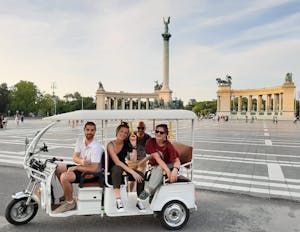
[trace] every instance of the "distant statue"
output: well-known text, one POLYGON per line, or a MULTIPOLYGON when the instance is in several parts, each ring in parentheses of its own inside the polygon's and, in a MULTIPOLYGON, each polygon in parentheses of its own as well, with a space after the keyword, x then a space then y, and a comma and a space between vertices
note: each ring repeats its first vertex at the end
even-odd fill
POLYGON ((232 77, 228 75, 226 75, 225 80, 223 80, 220 78, 216 78, 216 80, 219 86, 231 86, 232 81, 231 83, 232 77))
POLYGON ((162 88, 162 84, 159 84, 157 80, 155 82, 154 90, 160 90, 162 88))
POLYGON ((170 33, 168 31, 168 25, 170 22, 170 17, 167 18, 167 22, 163 16, 163 21, 165 25, 165 34, 166 34, 170 33))
POLYGON ((103 86, 101 81, 98 82, 99 88, 99 89, 103 89, 103 86))
POLYGON ((286 82, 292 82, 292 73, 287 73, 285 79, 286 82))

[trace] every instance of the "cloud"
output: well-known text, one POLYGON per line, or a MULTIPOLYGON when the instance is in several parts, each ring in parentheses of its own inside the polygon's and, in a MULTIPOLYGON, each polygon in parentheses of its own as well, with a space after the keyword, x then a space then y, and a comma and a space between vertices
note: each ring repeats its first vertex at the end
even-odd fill
POLYGON ((56 93, 61 97, 67 93, 79 92, 85 96, 94 96, 100 80, 107 91, 144 92, 152 92, 155 80, 162 81, 162 57, 163 41, 161 35, 164 29, 162 17, 171 16, 170 32, 172 36, 170 40, 170 87, 176 97, 187 101, 192 98, 199 100, 210 100, 216 97, 216 78, 230 74, 233 78, 233 88, 258 88, 277 85, 281 85, 287 72, 293 72, 295 83, 299 86, 298 76, 300 72, 296 62, 299 51, 299 13, 287 13, 279 17, 266 21, 258 16, 291 2, 289 1, 274 1, 226 2, 214 4, 210 1, 168 1, 50 1, 0 1, 0 29, 1 33, 0 42, 0 80, 12 85, 21 80, 33 81, 42 91, 51 92, 51 85, 54 81, 57 86, 56 93))

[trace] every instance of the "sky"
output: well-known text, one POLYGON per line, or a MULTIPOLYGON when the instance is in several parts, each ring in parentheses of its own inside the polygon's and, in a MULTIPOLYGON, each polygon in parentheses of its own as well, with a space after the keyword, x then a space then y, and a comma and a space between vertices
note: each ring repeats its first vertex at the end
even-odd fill
POLYGON ((0 0, 0 82, 13 86, 21 80, 32 81, 44 93, 52 93, 51 85, 55 83, 55 94, 61 97, 69 93, 78 92, 86 97, 95 95, 100 80, 106 91, 119 92, 153 92, 155 81, 162 82, 163 39, 161 35, 164 31, 163 17, 170 17, 169 31, 172 36, 169 42, 169 85, 173 93, 173 98, 182 99, 186 105, 190 98, 199 101, 216 99, 217 84, 215 78, 223 78, 227 75, 232 76, 232 89, 248 89, 281 86, 284 82, 286 73, 292 72, 297 95, 300 95, 300 67, 299 63, 300 49, 300 1, 284 0, 150 0, 50 0, 0 0))

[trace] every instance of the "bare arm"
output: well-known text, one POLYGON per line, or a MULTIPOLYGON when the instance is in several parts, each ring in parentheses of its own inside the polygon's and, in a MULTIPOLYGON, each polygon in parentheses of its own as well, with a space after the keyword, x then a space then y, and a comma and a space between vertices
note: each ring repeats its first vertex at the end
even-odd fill
POLYGON ((129 139, 130 142, 132 147, 134 148, 130 154, 130 160, 132 161, 136 161, 137 159, 137 152, 136 148, 137 144, 136 145, 137 141, 136 142, 137 138, 135 134, 132 134, 129 139))
POLYGON ((151 154, 152 158, 154 158, 158 164, 159 165, 163 168, 163 171, 164 169, 169 177, 170 170, 166 163, 165 164, 164 160, 162 160, 158 152, 153 153, 151 154))
POLYGON ((87 162, 86 158, 80 159, 80 153, 76 152, 75 152, 73 156, 73 161, 79 165, 72 167, 69 168, 68 171, 74 171, 76 170, 82 172, 87 172, 96 173, 98 170, 99 164, 97 163, 91 163, 87 162))
POLYGON ((120 161, 115 151, 114 150, 112 143, 109 143, 107 147, 108 153, 112 159, 115 164, 115 165, 119 166, 124 170, 129 173, 134 177, 134 179, 140 182, 143 180, 141 176, 138 174, 132 169, 127 166, 127 165, 120 161))

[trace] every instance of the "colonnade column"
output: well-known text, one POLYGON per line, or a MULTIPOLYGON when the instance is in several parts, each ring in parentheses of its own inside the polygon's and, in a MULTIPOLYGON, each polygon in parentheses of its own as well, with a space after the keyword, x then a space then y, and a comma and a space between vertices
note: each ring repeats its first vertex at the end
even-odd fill
POLYGON ((118 99, 116 96, 114 99, 114 110, 117 110, 118 108, 118 99))
POLYGON ((279 95, 279 112, 282 112, 282 98, 283 94, 281 92, 279 95))
POLYGON ((111 98, 109 96, 107 100, 108 100, 108 110, 111 110, 111 98))
POLYGON ((122 110, 125 110, 125 98, 122 98, 122 110))
POLYGON ((276 114, 274 113, 278 112, 278 94, 274 94, 273 105, 273 113, 276 114))
POLYGON ((232 110, 231 111, 235 110, 235 103, 234 102, 235 96, 233 96, 231 97, 232 101, 232 110))
POLYGON ((262 95, 258 95, 257 104, 257 112, 260 112, 262 105, 262 95))
POLYGON ((146 108, 148 111, 149 107, 149 98, 147 98, 146 101, 146 108))
POLYGON ((271 107, 271 94, 267 94, 266 105, 266 109, 265 109, 268 114, 271 110, 270 105, 271 107))
POLYGON ((242 96, 239 96, 238 99, 238 112, 241 112, 242 110, 242 96))
POLYGON ((134 109, 133 108, 133 103, 132 98, 130 98, 129 107, 130 110, 134 109))
POLYGON ((141 98, 138 98, 138 108, 140 111, 141 107, 141 98))
POLYGON ((250 112, 251 112, 252 106, 252 95, 249 95, 248 102, 248 107, 247 111, 250 112))

